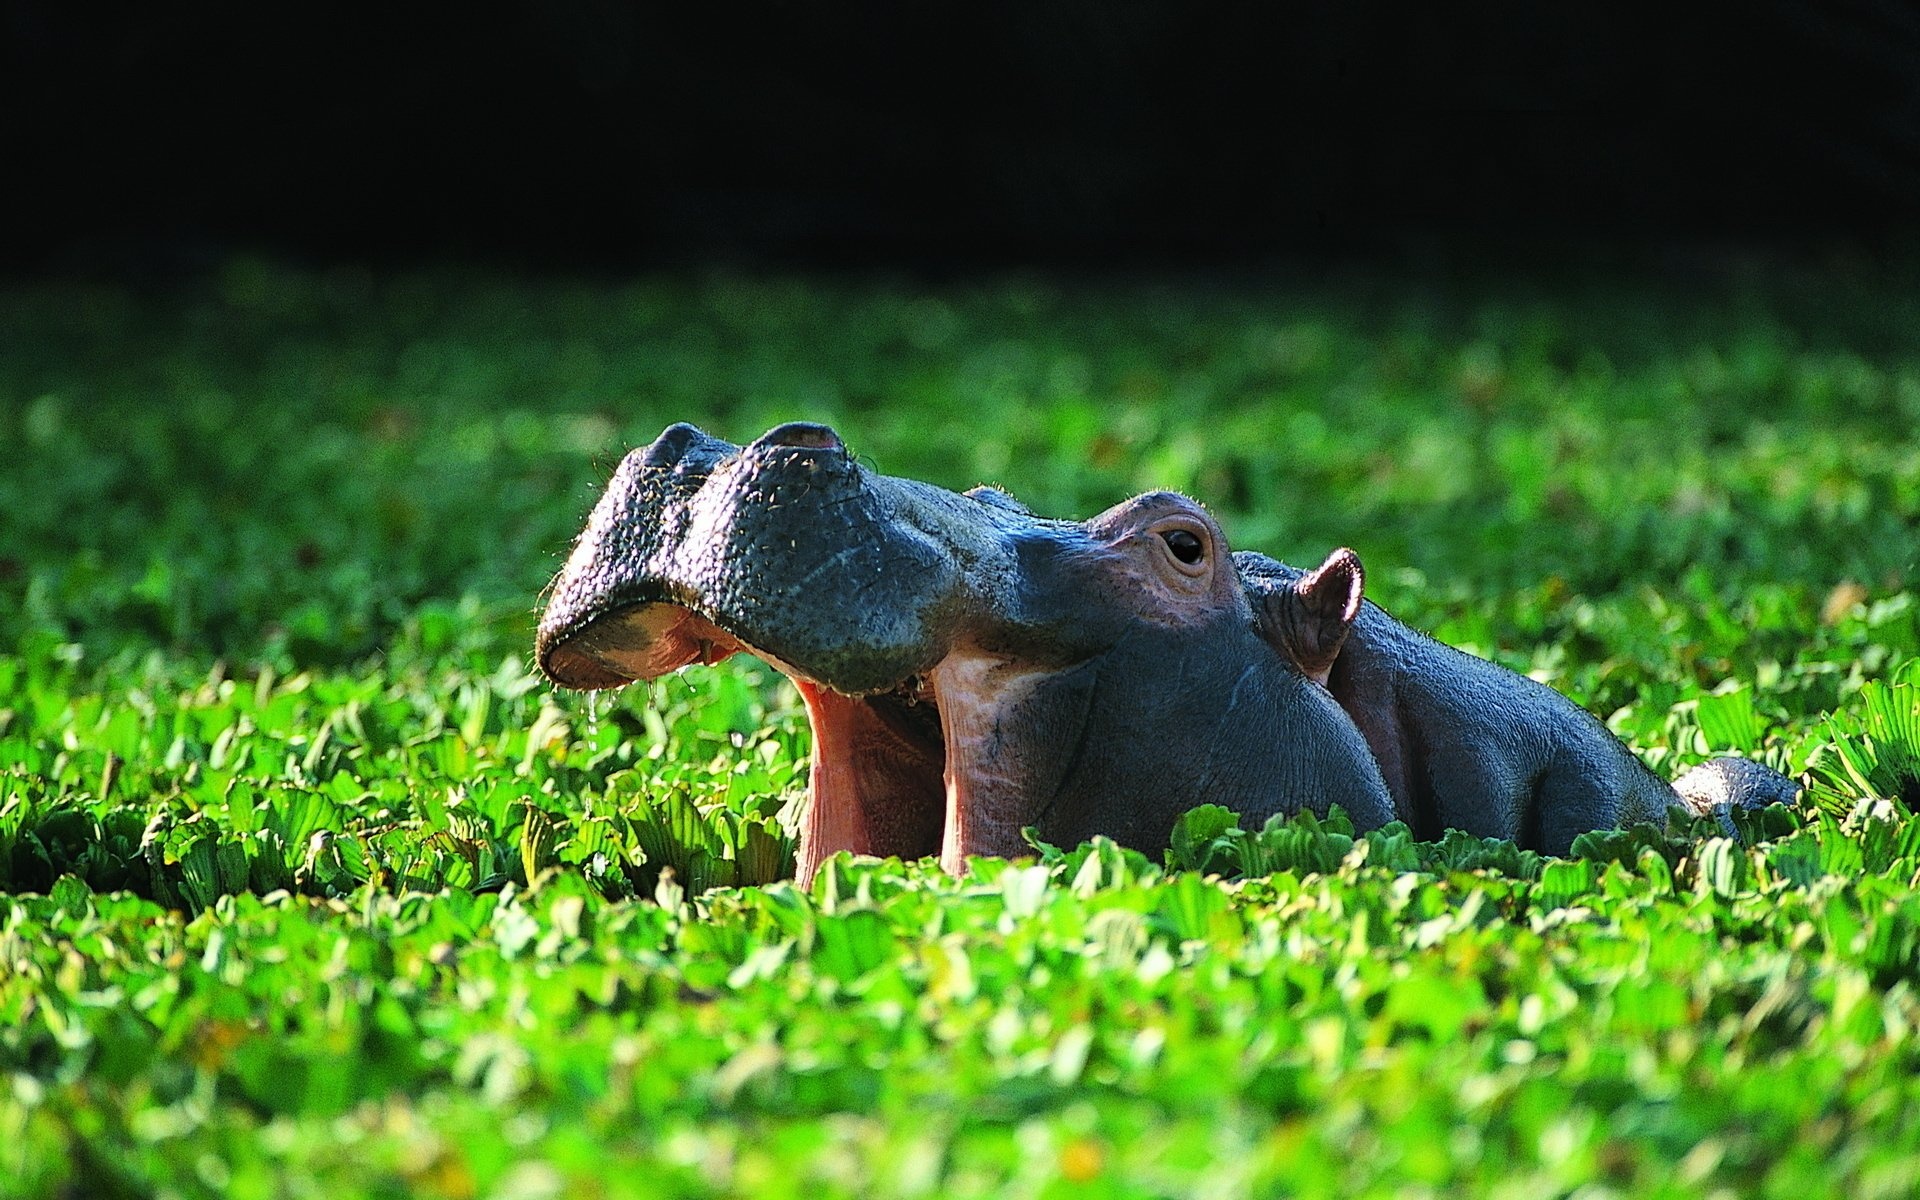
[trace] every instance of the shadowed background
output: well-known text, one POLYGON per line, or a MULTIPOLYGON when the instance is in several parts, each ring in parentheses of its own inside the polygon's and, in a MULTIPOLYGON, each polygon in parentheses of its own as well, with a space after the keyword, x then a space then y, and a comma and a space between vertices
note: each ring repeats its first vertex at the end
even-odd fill
POLYGON ((484 258, 521 265, 622 268, 704 262, 961 267, 978 264, 1241 263, 1276 254, 1397 255, 1409 245, 1469 242, 1474 258, 1546 241, 1877 239, 1909 225, 1920 190, 1920 18, 1906 5, 1858 0, 1636 10, 1477 5, 1388 12, 1369 6, 1122 2, 629 5, 579 0, 459 13, 324 4, 155 6, 15 0, 2 26, 14 269, 170 271, 213 263, 236 248, 332 260, 484 258))

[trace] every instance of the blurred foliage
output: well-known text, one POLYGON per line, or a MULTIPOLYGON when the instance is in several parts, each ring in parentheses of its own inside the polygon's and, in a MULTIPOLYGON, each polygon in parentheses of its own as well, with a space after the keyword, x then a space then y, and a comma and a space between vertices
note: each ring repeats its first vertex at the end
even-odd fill
POLYGON ((33 284, 0 294, 0 769, 0 1196, 968 1196, 1909 1195, 1920 1188, 1915 995, 1920 982, 1920 703, 1920 292, 1892 267, 1674 284, 1621 273, 1523 279, 915 283, 704 276, 621 284, 300 272, 243 260, 196 292, 33 284), (781 880, 808 746, 800 701, 766 666, 744 659, 591 699, 551 692, 527 662, 538 595, 619 454, 684 418, 739 441, 789 418, 832 421, 874 466, 954 486, 998 482, 1046 514, 1083 516, 1147 487, 1182 487, 1215 507, 1235 544, 1303 562, 1350 544, 1367 560, 1370 592, 1404 619, 1567 691, 1668 775, 1717 751, 1750 754, 1811 782, 1809 804, 1712 821, 1590 834, 1562 861, 1459 835, 1419 844, 1397 825, 1357 836, 1339 813, 1246 830, 1219 809, 1188 814, 1163 865, 1101 840, 947 880, 932 865, 831 859, 807 892, 781 880))
POLYGON ((303 274, 240 260, 202 294, 153 296, 103 287, 17 287, 0 294, 0 440, 18 449, 0 479, 0 638, 48 629, 97 657, 149 646, 293 669, 352 661, 392 644, 425 603, 476 598, 453 635, 462 646, 520 647, 532 603, 619 453, 683 418, 740 441, 788 418, 831 421, 878 468, 955 487, 996 481, 1045 514, 1083 516, 1148 487, 1183 488, 1217 509, 1236 545, 1304 561, 1339 543, 1360 549, 1387 600, 1429 624, 1453 615, 1513 645, 1558 641, 1576 619, 1639 625, 1649 592, 1686 607, 1708 592, 1778 653, 1807 611, 1848 580, 1877 600, 1902 589, 1913 567, 1920 496, 1920 292, 1895 275, 1662 287, 1633 280, 1498 281, 1296 280, 1267 286, 1057 283, 1037 278, 943 288, 713 276, 609 286, 438 275, 303 274))

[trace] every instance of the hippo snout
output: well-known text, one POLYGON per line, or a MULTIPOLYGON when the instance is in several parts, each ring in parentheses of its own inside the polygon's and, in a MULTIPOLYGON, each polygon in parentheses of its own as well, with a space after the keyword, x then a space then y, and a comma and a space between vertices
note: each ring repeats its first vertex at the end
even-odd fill
MULTIPOLYGON (((952 530, 953 516, 933 510, 961 499, 934 488, 921 492, 860 468, 835 430, 821 423, 789 422, 740 447, 685 424, 674 425, 622 462, 555 583, 537 638, 540 666, 562 686, 611 687, 743 648, 848 695, 892 688, 945 653, 943 613, 969 585, 956 546, 980 541, 979 530, 952 530)), ((969 563, 992 551, 976 544, 969 563)))

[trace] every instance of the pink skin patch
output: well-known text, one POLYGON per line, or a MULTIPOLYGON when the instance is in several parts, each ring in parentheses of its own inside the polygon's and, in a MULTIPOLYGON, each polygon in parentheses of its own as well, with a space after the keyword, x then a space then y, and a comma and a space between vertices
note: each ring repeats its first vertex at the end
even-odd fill
POLYGON ((797 876, 802 883, 809 882, 828 853, 843 849, 858 854, 871 854, 866 802, 851 746, 859 734, 854 702, 815 683, 794 681, 805 703, 813 736, 808 803, 799 836, 797 876))
POLYGON ((880 715, 872 705, 799 677, 792 678, 806 705, 813 736, 808 805, 799 834, 797 877, 803 885, 810 882, 822 861, 836 851, 915 858, 930 851, 938 821, 941 766, 939 748, 903 734, 880 715))
POLYGON ((576 688, 620 687, 637 679, 651 679, 693 663, 714 664, 744 649, 741 643, 698 614, 673 604, 653 604, 596 620, 579 634, 554 647, 549 656, 548 671, 576 688))

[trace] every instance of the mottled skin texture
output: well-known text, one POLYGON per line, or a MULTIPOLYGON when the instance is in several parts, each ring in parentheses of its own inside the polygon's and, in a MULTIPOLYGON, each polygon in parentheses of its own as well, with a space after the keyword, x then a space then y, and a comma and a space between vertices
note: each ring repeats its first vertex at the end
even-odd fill
POLYGON ((1393 796, 1397 815, 1421 837, 1437 838, 1446 827, 1516 841, 1527 848, 1564 855, 1575 837, 1588 830, 1663 819, 1671 805, 1707 813, 1795 800, 1798 786, 1769 769, 1745 759, 1716 759, 1696 767, 1671 785, 1655 776, 1593 716, 1539 682, 1427 638, 1362 598, 1363 577, 1358 557, 1343 548, 1310 573, 1253 553, 1234 556, 1269 643, 1325 686, 1364 734, 1393 796))
POLYGON ((539 665, 565 687, 610 687, 745 650, 771 662, 799 684, 815 734, 810 804, 801 829, 800 875, 835 851, 939 857, 956 874, 969 856, 1025 853, 1022 828, 1067 845, 1099 833, 1151 853, 1164 848, 1177 814, 1203 801, 1226 805, 1256 824, 1271 815, 1342 805, 1362 829, 1392 820, 1393 802, 1365 740, 1331 695, 1266 642, 1219 526, 1194 502, 1170 493, 1148 493, 1083 522, 1040 519, 992 488, 961 495, 860 467, 829 428, 796 422, 740 448, 680 424, 623 460, 556 581, 538 632, 539 665))

